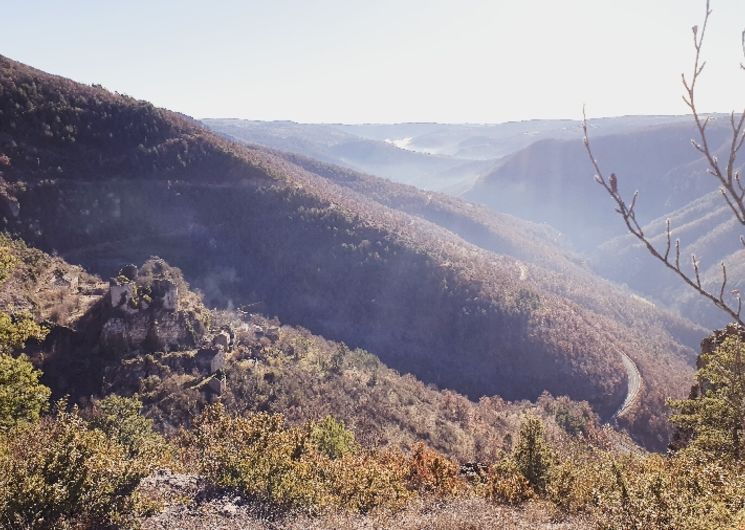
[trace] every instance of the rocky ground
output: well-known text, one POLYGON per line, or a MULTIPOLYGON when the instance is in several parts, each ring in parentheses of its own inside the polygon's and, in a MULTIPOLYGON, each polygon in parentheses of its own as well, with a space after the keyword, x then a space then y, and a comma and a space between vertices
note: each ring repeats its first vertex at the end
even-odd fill
POLYGON ((463 498, 441 502, 434 500, 417 500, 401 511, 362 515, 343 513, 332 513, 314 517, 303 515, 281 516, 231 493, 210 492, 194 475, 161 473, 146 479, 142 489, 159 504, 156 512, 143 520, 142 530, 280 530, 377 530, 390 529, 413 530, 484 530, 503 529, 526 530, 589 530, 594 527, 591 521, 582 518, 556 519, 548 507, 539 503, 528 503, 519 507, 497 505, 478 498, 463 498))

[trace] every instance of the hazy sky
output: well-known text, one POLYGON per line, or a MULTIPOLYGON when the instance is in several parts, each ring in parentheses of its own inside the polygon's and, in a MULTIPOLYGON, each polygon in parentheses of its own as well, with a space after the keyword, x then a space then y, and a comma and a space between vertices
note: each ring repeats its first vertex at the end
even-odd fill
MULTIPOLYGON (((692 52, 690 27, 700 22, 704 11, 704 0, 278 0, 148 1, 4 0, 0 53, 44 70, 107 87, 197 117, 238 117, 256 119, 289 119, 308 122, 394 122, 402 121, 491 122, 535 118, 579 117, 583 101, 591 116, 634 114, 678 114, 686 111, 681 99, 680 72, 690 70, 692 52)), ((712 0, 713 13, 705 53, 709 61, 700 96, 706 111, 726 111, 745 105, 745 72, 737 71, 742 55, 739 36, 745 25, 745 0, 712 0)))

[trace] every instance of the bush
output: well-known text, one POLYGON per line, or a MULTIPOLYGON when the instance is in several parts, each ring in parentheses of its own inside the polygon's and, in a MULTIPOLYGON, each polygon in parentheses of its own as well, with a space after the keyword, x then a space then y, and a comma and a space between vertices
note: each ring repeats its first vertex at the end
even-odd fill
POLYGON ((94 402, 90 423, 92 427, 100 430, 113 439, 120 445, 125 448, 129 457, 164 458, 163 448, 167 447, 162 438, 153 429, 153 422, 140 414, 143 404, 137 397, 123 397, 113 394, 101 400, 94 402))
POLYGON ((534 496, 534 491, 529 483, 514 461, 510 458, 505 458, 489 468, 485 483, 482 487, 485 497, 492 501, 516 505, 528 500, 534 496))
POLYGON ((321 420, 310 425, 310 439, 315 448, 323 454, 332 459, 337 459, 350 454, 354 454, 358 449, 354 434, 353 432, 346 428, 343 422, 337 420, 331 416, 327 416, 321 420))
POLYGON ((76 410, 68 413, 60 411, 52 418, 46 418, 37 423, 18 425, 0 439, 0 527, 9 529, 32 528, 41 530, 126 528, 132 526, 137 508, 137 501, 134 493, 141 480, 151 472, 152 467, 146 459, 133 459, 128 457, 126 448, 100 430, 90 428, 76 410))
POLYGON ((465 486, 465 482, 459 478, 459 468, 457 464, 439 453, 429 448, 424 444, 420 442, 415 447, 412 454, 407 463, 407 479, 410 488, 421 493, 433 494, 440 497, 451 496, 463 490, 465 486))
POLYGON ((334 490, 336 506, 342 508, 364 514, 381 507, 393 509, 402 507, 414 494, 407 488, 406 475, 406 469, 403 455, 398 453, 374 451, 359 455, 350 456, 335 462, 334 482, 332 486, 334 490))
MULTIPOLYGON (((269 505, 283 512, 295 510, 316 513, 332 508, 342 508, 365 512, 380 506, 399 506, 409 496, 404 476, 406 467, 401 465, 402 460, 388 455, 373 453, 360 454, 344 449, 338 457, 332 458, 318 447, 318 423, 312 423, 299 427, 289 427, 282 416, 260 413, 245 417, 230 417, 219 404, 208 408, 195 422, 193 429, 184 435, 184 444, 196 462, 198 470, 209 482, 220 487, 234 489, 252 499, 269 505)), ((335 421, 323 421, 322 425, 342 425, 335 421)), ((332 448, 348 447, 331 443, 332 448)), ((331 432, 340 432, 334 427, 331 432)))
POLYGON ((47 408, 50 395, 50 389, 38 382, 42 372, 35 369, 24 355, 16 358, 0 352, 0 434, 9 430, 19 423, 38 421, 42 412, 47 408))
POLYGON ((585 447, 576 447, 570 454, 566 455, 564 460, 552 466, 550 471, 546 488, 546 496, 561 512, 573 514, 592 511, 597 491, 607 490, 608 475, 603 475, 603 468, 598 459, 585 447))
POLYGON ((657 455, 642 457, 627 457, 606 467, 606 477, 609 473, 613 478, 602 488, 596 488, 597 517, 599 529, 607 530, 645 529, 652 528, 663 530, 709 530, 733 528, 738 515, 742 516, 745 505, 745 490, 742 472, 723 463, 690 454, 684 454, 667 458, 657 455))
POLYGON ((29 314, 23 313, 12 315, 4 313, 0 313, 0 353, 11 353, 24 347, 27 341, 31 339, 41 340, 46 336, 47 330, 43 327, 37 324, 29 314))

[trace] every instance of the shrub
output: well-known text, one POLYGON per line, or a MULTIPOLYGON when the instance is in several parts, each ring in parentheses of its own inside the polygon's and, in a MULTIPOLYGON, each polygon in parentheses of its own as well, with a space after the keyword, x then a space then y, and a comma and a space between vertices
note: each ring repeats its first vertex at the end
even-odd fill
POLYGON ((345 427, 344 423, 331 416, 327 416, 321 420, 310 425, 310 440, 314 447, 323 454, 332 459, 337 459, 356 452, 358 448, 353 432, 345 427))
POLYGON ((0 282, 4 281, 8 277, 15 267, 18 261, 18 259, 12 251, 10 241, 4 237, 0 237, 0 282))
POLYGON ((22 422, 37 422, 42 412, 47 408, 50 395, 50 389, 38 382, 42 372, 35 369, 24 355, 17 358, 0 352, 0 433, 5 432, 22 422))
POLYGON ((128 457, 126 449, 100 430, 90 428, 76 410, 69 412, 58 411, 54 418, 46 418, 36 423, 16 426, 0 440, 0 526, 7 529, 32 528, 41 530, 126 528, 133 524, 137 503, 134 493, 141 479, 148 475, 152 468, 146 459, 133 459, 128 457))
POLYGON ((529 483, 512 458, 506 458, 490 467, 484 485, 482 486, 484 495, 489 499, 493 501, 514 505, 519 504, 533 497, 534 492, 529 483))
POLYGON ((406 469, 403 455, 398 453, 374 451, 347 457, 334 463, 336 467, 333 487, 338 507, 361 513, 367 513, 377 508, 383 507, 393 509, 402 507, 414 494, 407 488, 406 475, 406 469))
POLYGON ((427 493, 442 497, 454 495, 465 487, 465 482, 459 478, 459 466, 454 462, 420 442, 415 446, 412 454, 407 463, 407 478, 410 488, 421 493, 427 493))
POLYGON ((140 414, 143 404, 137 397, 123 397, 113 394, 95 402, 89 423, 92 427, 100 430, 114 440, 126 450, 129 457, 145 457, 152 459, 164 457, 163 450, 166 445, 160 436, 153 429, 153 422, 140 414))
POLYGON ((321 510, 332 504, 323 482, 327 474, 333 473, 327 456, 313 452, 307 436, 298 429, 288 429, 282 416, 260 413, 244 418, 229 417, 219 405, 207 409, 197 420, 191 433, 187 435, 189 445, 197 452, 199 469, 210 482, 221 487, 237 489, 250 498, 276 506, 283 510, 298 509, 309 511, 321 510))
POLYGON ((29 314, 23 313, 12 315, 4 313, 0 313, 0 353, 11 353, 24 347, 27 341, 31 339, 41 340, 45 337, 47 330, 35 322, 29 314))
POLYGON ((552 466, 548 478, 546 489, 546 497, 562 512, 573 514, 591 511, 593 507, 596 491, 605 490, 608 475, 603 476, 604 470, 597 458, 586 450, 577 449, 566 456, 564 460, 552 466))
MULTIPOLYGON (((332 458, 318 447, 313 438, 318 435, 317 424, 312 423, 297 427, 289 427, 281 415, 260 413, 245 417, 230 417, 220 404, 207 408, 195 422, 193 429, 184 435, 185 446, 196 461, 199 470, 209 482, 224 488, 236 489, 253 500, 265 503, 282 511, 299 510, 315 514, 330 508, 342 508, 365 513, 380 506, 399 507, 410 495, 406 487, 404 459, 381 453, 360 453, 355 451, 342 451, 338 457, 332 458)), ((331 432, 337 432, 338 421, 321 423, 335 426, 331 432)), ((330 444, 332 448, 340 448, 335 444, 330 444)))

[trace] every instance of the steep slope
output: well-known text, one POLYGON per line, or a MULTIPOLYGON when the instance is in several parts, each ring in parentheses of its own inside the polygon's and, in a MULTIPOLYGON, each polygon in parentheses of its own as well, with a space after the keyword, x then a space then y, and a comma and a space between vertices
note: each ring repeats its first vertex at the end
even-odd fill
MULTIPOLYGON (((482 177, 464 197, 487 205, 499 211, 518 213, 530 220, 548 223, 566 235, 578 249, 589 250, 608 239, 623 234, 623 228, 604 193, 592 180, 593 172, 578 131, 575 140, 568 141, 550 140, 540 141, 502 161, 493 171, 482 177)), ((706 178, 699 154, 689 143, 695 132, 690 122, 653 127, 622 134, 593 137, 593 148, 602 167, 618 174, 620 192, 630 197, 636 189, 640 191, 638 214, 644 223, 682 206, 716 188, 714 181, 706 178)), ((710 140, 715 149, 725 149, 727 130, 724 120, 714 119, 709 129, 710 140)))
POLYGON ((156 257, 139 267, 127 264, 110 284, 65 261, 3 237, 0 246, 3 256, 13 255, 12 273, 0 283, 0 312, 7 314, 27 313, 45 324, 49 332, 43 343, 30 346, 33 361, 44 372, 43 381, 59 396, 65 395, 80 403, 111 393, 140 396, 147 415, 166 433, 185 426, 217 397, 234 414, 262 411, 282 413, 292 422, 302 422, 332 414, 352 428, 365 446, 410 448, 421 440, 461 461, 495 459, 516 435, 523 412, 529 408, 544 416, 551 434, 560 437, 570 422, 599 443, 612 443, 616 435, 606 430, 601 431, 588 405, 542 395, 538 404, 506 402, 498 397, 482 398, 477 404, 452 391, 440 391, 384 366, 374 355, 317 337, 304 329, 285 325, 260 315, 229 311, 208 311, 177 270, 156 257), (214 360, 223 355, 221 364, 214 360))
MULTIPOLYGON (((311 171, 352 189, 381 204, 427 220, 451 231, 466 241, 492 252, 517 258, 515 264, 519 282, 530 285, 536 293, 551 293, 577 304, 591 314, 588 324, 593 325, 599 315, 634 332, 632 339, 624 330, 621 341, 630 347, 629 340, 636 343, 628 349, 629 355, 614 347, 609 347, 609 353, 618 356, 627 371, 629 392, 642 399, 634 400, 624 409, 624 413, 632 412, 632 417, 652 408, 662 408, 666 392, 685 384, 682 377, 689 370, 680 364, 682 359, 693 361, 693 350, 708 330, 655 305, 633 293, 597 276, 584 263, 580 257, 568 251, 562 244, 563 238, 546 224, 537 225, 505 214, 495 213, 484 207, 438 193, 424 193, 411 187, 386 181, 295 155, 276 153, 311 171), (645 384, 637 380, 639 365, 644 373, 645 384), (634 364, 635 369, 628 369, 629 361, 634 364), (634 408, 635 401, 642 402, 640 407, 634 408)), ((596 322, 601 328, 608 325, 596 322)))
MULTIPOLYGON (((141 262, 154 253, 183 269, 189 281, 204 290, 210 303, 230 304, 260 303, 262 311, 326 336, 375 353, 391 367, 475 397, 496 394, 512 399, 535 398, 544 390, 590 401, 600 414, 609 417, 622 403, 626 394, 626 373, 619 355, 608 351, 608 340, 636 360, 645 358, 655 394, 646 397, 634 428, 650 443, 660 444, 665 437, 655 430, 661 416, 663 396, 679 392, 688 373, 684 349, 669 338, 646 337, 599 311, 589 310, 554 290, 535 287, 547 285, 562 274, 531 266, 525 283, 520 261, 485 250, 431 221, 371 199, 361 192, 306 170, 270 152, 229 143, 180 116, 139 101, 49 75, 4 58, 0 60, 0 151, 10 159, 4 170, 5 226, 35 244, 109 276, 123 262, 141 262)), ((564 280, 557 290, 577 289, 564 280)), ((515 248, 521 248, 520 234, 513 234, 515 248)))

